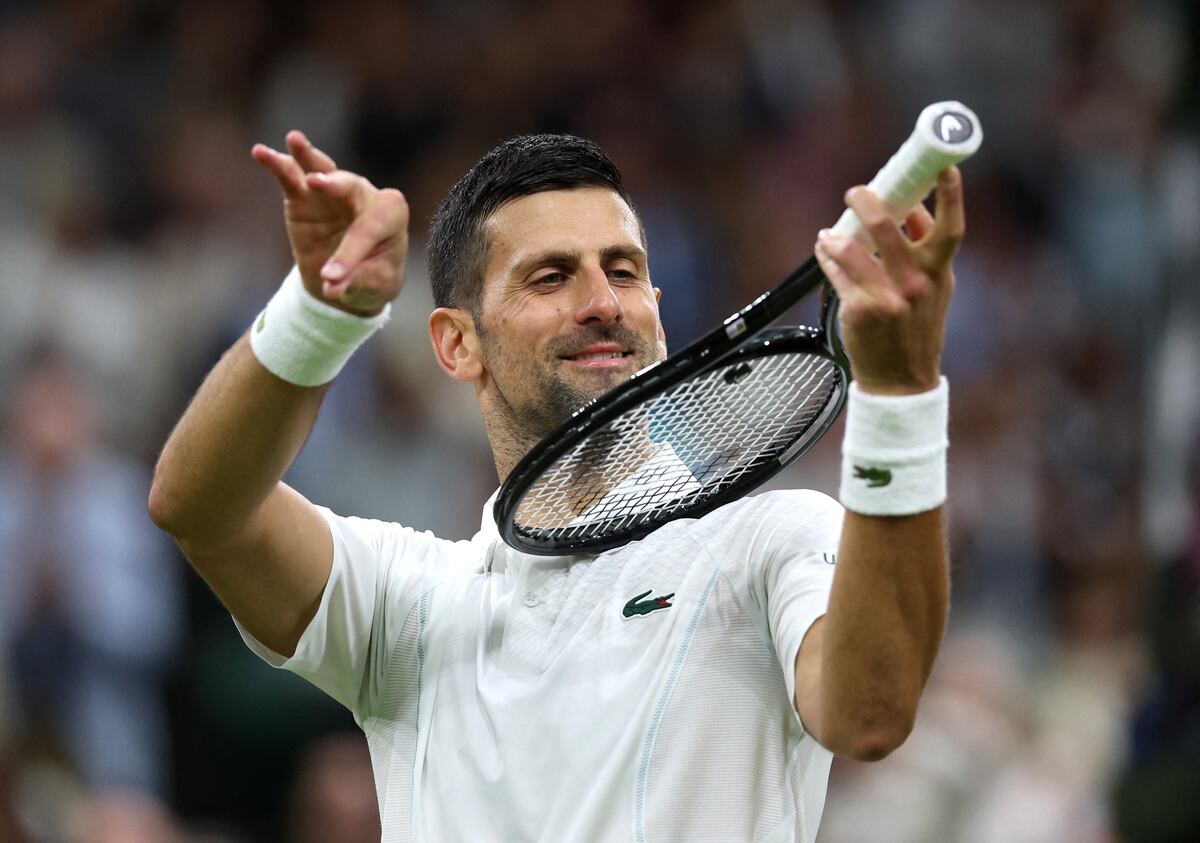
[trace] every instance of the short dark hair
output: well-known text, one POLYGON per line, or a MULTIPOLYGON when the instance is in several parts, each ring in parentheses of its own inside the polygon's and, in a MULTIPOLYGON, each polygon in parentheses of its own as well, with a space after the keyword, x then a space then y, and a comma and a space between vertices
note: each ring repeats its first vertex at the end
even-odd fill
POLYGON ((485 155, 454 185, 441 203, 431 223, 428 247, 428 266, 435 306, 464 308, 478 321, 488 244, 483 225, 490 215, 509 201, 544 191, 585 187, 603 187, 615 192, 633 209, 633 204, 623 186, 619 169, 594 142, 571 135, 540 134, 519 136, 503 142, 485 155))

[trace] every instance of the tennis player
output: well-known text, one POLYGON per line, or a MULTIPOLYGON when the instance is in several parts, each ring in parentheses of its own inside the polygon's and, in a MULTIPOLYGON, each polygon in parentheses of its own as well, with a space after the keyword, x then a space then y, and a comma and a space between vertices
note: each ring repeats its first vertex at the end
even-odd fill
MULTIPOLYGON (((809 490, 750 496, 698 519, 674 521, 643 539, 596 556, 527 557, 500 542, 487 501, 474 539, 452 542, 404 526, 337 515, 280 482, 313 424, 328 385, 354 350, 385 322, 403 280, 409 218, 404 196, 342 169, 296 131, 283 152, 256 145, 252 157, 281 184, 295 268, 249 330, 217 363, 167 442, 156 471, 149 509, 230 611, 248 645, 267 662, 307 678, 350 709, 369 739, 385 841, 814 841, 833 752, 868 761, 885 757, 906 739, 939 645, 947 610, 947 560, 943 534, 947 387, 938 367, 953 279, 951 260, 965 228, 960 176, 952 167, 939 177, 936 219, 919 207, 900 229, 864 187, 846 193, 879 251, 821 232, 815 252, 841 297, 841 328, 855 378, 849 402, 841 503, 809 490)), ((576 408, 666 354, 657 290, 648 275, 645 235, 616 169, 593 143, 565 135, 509 140, 486 155, 451 189, 431 225, 430 268, 437 308, 428 319, 434 354, 446 374, 473 387, 501 480, 541 437, 576 408)))

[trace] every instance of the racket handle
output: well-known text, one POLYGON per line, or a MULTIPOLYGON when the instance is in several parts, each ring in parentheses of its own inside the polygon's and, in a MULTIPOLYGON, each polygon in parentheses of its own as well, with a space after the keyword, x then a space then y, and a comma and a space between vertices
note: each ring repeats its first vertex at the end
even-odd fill
MULTIPOLYGON (((884 202, 895 221, 900 222, 928 195, 936 183, 938 173, 946 167, 966 159, 976 152, 982 141, 982 128, 975 114, 964 105, 956 101, 944 101, 927 106, 920 114, 912 134, 870 182, 868 188, 884 202)), ((857 238, 873 249, 874 245, 855 212, 847 208, 832 230, 844 236, 857 238)))

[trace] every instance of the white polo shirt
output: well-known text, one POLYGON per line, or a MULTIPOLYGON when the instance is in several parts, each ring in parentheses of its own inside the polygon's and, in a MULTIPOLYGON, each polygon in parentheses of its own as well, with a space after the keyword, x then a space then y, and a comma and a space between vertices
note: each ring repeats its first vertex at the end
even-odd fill
POLYGON ((812 622, 826 611, 842 517, 841 505, 816 491, 786 491, 745 498, 697 519, 672 522, 638 542, 594 556, 538 557, 517 553, 499 540, 488 501, 480 530, 470 541, 451 542, 395 524, 343 517, 323 509, 335 540, 332 570, 316 615, 287 660, 242 633, 249 646, 270 664, 302 675, 349 708, 369 739, 383 829, 382 842, 419 841, 480 843, 650 841, 813 842, 823 807, 831 755, 805 733, 794 708, 794 662, 800 643, 812 622))

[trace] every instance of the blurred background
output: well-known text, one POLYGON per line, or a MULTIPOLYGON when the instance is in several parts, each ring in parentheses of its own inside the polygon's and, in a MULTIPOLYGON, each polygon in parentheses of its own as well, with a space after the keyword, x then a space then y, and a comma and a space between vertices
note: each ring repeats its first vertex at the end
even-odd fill
MULTIPOLYGON (((244 843, 379 840, 366 745, 346 712, 295 677, 270 670, 244 649, 228 617, 144 512, 154 457, 201 378, 264 304, 290 265, 276 186, 248 157, 255 140, 281 146, 286 129, 300 127, 345 166, 405 192, 412 208, 413 255, 392 325, 358 354, 332 390, 315 432, 288 479, 313 499, 346 513, 389 518, 451 538, 470 537, 497 479, 470 393, 436 371, 423 324, 431 305, 421 243, 439 197, 481 154, 511 134, 563 130, 595 138, 620 166, 645 222, 669 340, 676 348, 777 280, 810 253, 816 230, 838 218, 843 190, 873 174, 929 101, 957 97, 981 115, 988 143, 964 168, 969 220, 944 363, 954 390, 950 461, 955 595, 951 628, 910 742, 879 765, 835 764, 821 843, 1132 843, 1200 840, 1200 275, 1200 4, 1186 0, 826 0, 387 1, 235 0, 0 0, 0 843, 244 843)), ((836 491, 839 429, 775 484, 836 491)))

